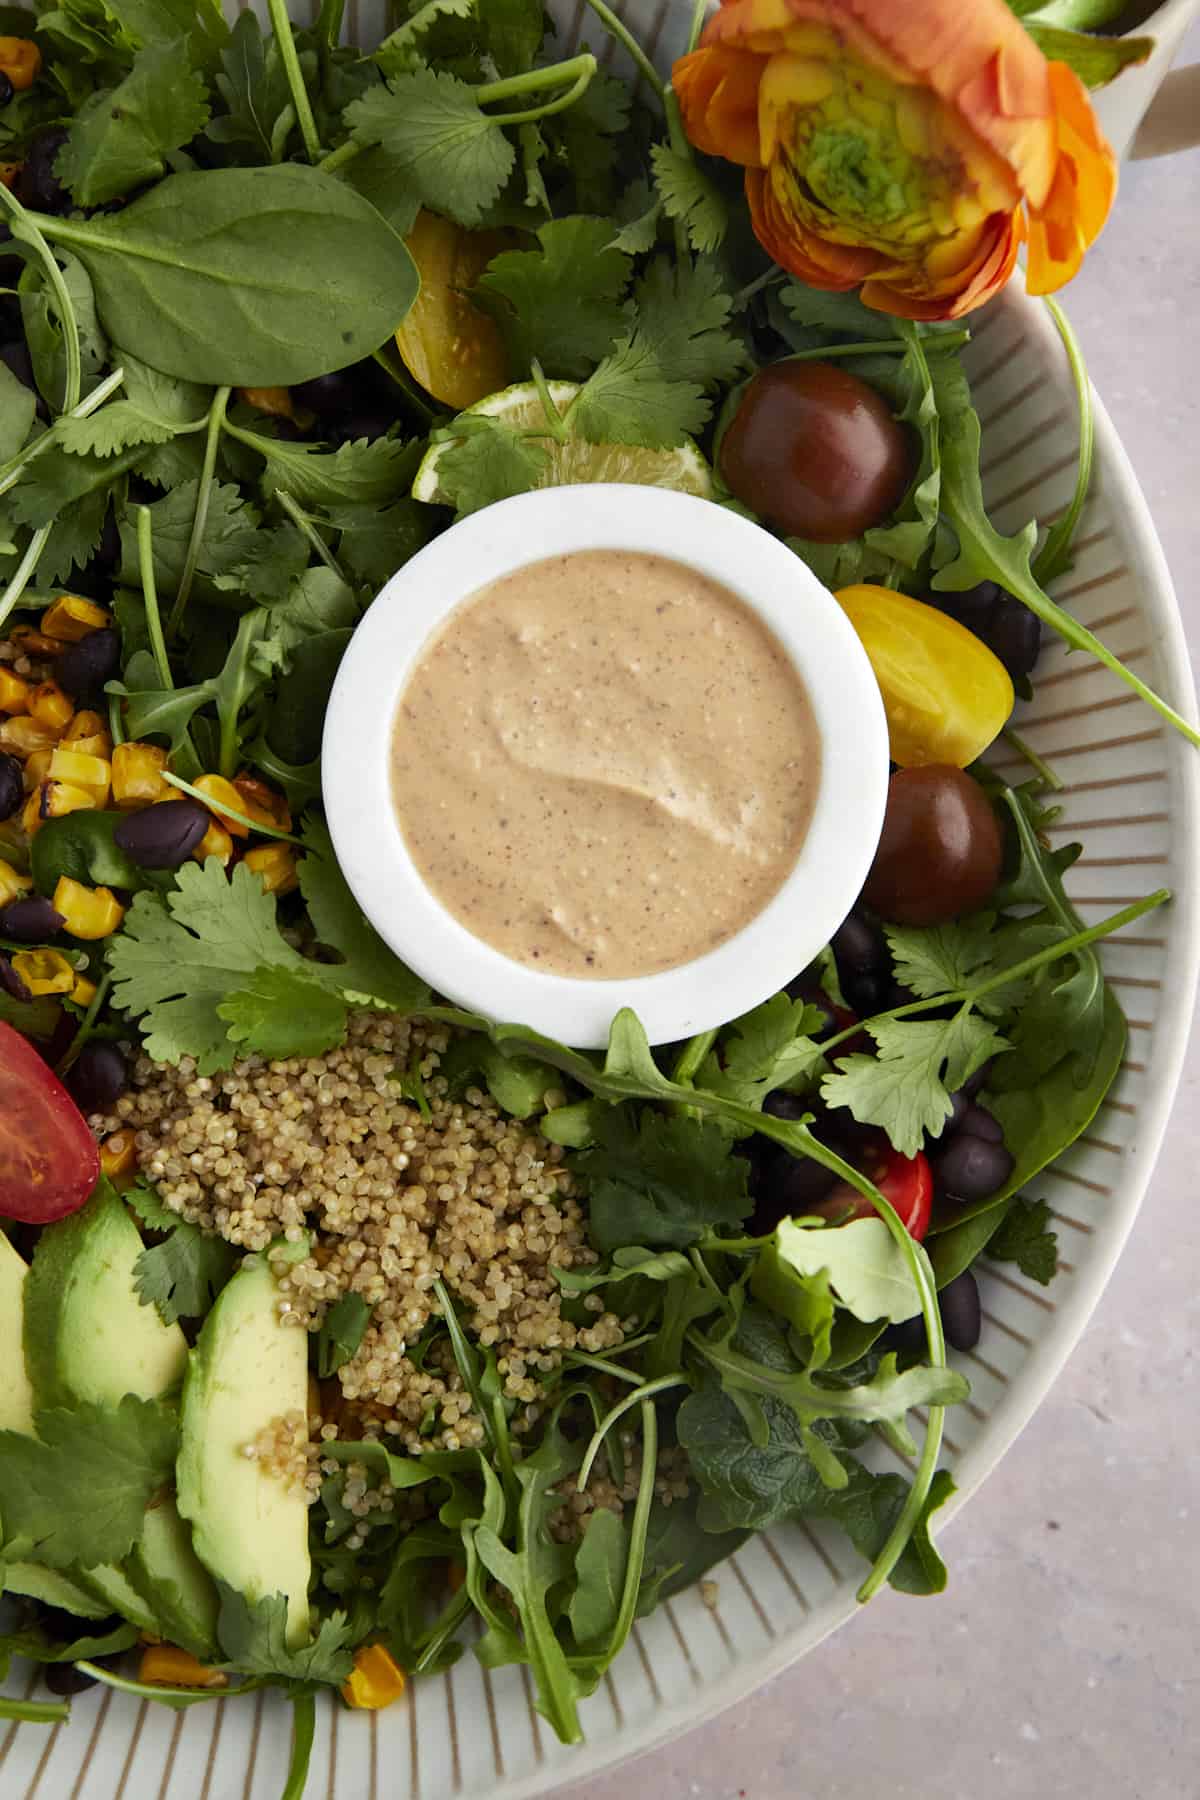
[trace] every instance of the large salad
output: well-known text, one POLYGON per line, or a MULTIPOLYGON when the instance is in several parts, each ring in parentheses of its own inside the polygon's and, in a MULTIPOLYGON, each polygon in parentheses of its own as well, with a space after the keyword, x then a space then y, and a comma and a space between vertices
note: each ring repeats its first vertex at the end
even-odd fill
MULTIPOLYGON (((1127 1029, 1096 952, 1099 939, 1169 899, 1160 890, 1085 928, 1063 886, 1079 847, 1047 848, 1058 778, 1007 725, 1015 697, 1031 693, 1044 631, 1096 658, 1195 743, 1197 733, 1045 592, 1069 562, 1091 470, 1090 394, 1076 343, 1054 308, 1080 405, 1075 496, 1059 518, 1004 536, 984 509, 963 317, 1005 278, 1026 231, 1033 269, 1065 270, 1104 217, 1081 173, 1095 156, 1073 66, 1099 81, 1138 51, 993 2, 1049 79, 1077 187, 1010 188, 998 243, 894 157, 946 122, 944 94, 907 113, 891 146, 832 4, 798 6, 822 108, 841 81, 859 137, 827 112, 807 126, 807 173, 738 126, 766 41, 733 0, 669 87, 603 0, 589 0, 600 39, 616 38, 637 80, 612 75, 589 48, 558 57, 539 0, 424 0, 369 54, 343 46, 341 0, 301 28, 272 0, 270 29, 189 0, 67 0, 30 14, 0 7, 0 1419, 0 1667, 29 1658, 58 1697, 97 1682, 183 1708, 274 1686, 296 1709, 290 1796, 302 1792, 319 1689, 372 1709, 463 1654, 528 1666, 539 1709, 565 1741, 638 1617, 781 1519, 839 1526, 865 1561, 861 1592, 937 1593, 946 1582, 929 1523, 954 1486, 939 1464, 943 1411, 969 1394, 946 1349, 973 1350, 983 1325, 973 1265, 984 1252, 1048 1283, 1056 1241, 1035 1177, 1088 1126, 1118 1071, 1127 1029), (762 1007, 690 1042, 652 1048, 635 1014, 618 1010, 604 1057, 441 1003, 371 929, 340 874, 321 805, 321 722, 341 654, 383 581, 455 518, 530 488, 592 479, 677 487, 758 518, 838 593, 880 680, 895 763, 882 842, 862 898, 819 958, 762 1007), (976 235, 973 253, 898 263, 890 235, 922 209, 976 235), (1000 733, 1029 763, 1018 785, 987 766, 1000 733)), ((29 1693, 0 1718, 54 1722, 67 1706, 29 1693)))

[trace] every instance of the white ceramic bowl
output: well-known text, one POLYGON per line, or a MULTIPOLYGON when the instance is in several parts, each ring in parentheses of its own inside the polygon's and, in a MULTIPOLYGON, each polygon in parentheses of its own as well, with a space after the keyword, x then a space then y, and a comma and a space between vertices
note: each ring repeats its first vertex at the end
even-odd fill
POLYGON ((327 713, 323 750, 324 803, 340 865, 364 912, 398 955, 440 994, 494 1019, 517 1022, 581 1048, 603 1047, 614 1014, 624 1005, 636 1009, 653 1044, 680 1040, 735 1018, 776 993, 827 943, 861 891, 878 839, 887 792, 889 740, 878 687, 859 639, 832 595, 783 544, 753 523, 708 501, 644 486, 597 484, 554 488, 513 498, 467 517, 419 552, 383 587, 356 632, 339 670, 327 713), (391 744, 399 698, 426 644, 464 600, 498 578, 545 558, 593 549, 669 556, 730 588, 772 630, 800 675, 811 703, 821 744, 820 780, 812 819, 795 866, 763 910, 712 952, 660 973, 627 980, 587 980, 556 975, 522 965, 481 940, 456 919, 423 881, 401 832, 391 789, 391 744))
MULTIPOLYGON (((1094 921, 1163 882, 1176 891, 1174 904, 1104 945, 1106 972, 1130 1018, 1130 1042, 1118 1081, 1090 1130, 1035 1186, 1053 1209, 1062 1262, 1050 1289, 1034 1289, 1007 1265, 981 1267, 985 1334, 976 1352, 951 1358, 972 1381, 972 1400, 951 1415, 943 1456, 959 1487, 943 1523, 974 1493, 1039 1405, 1080 1336, 1119 1255, 1151 1176, 1183 1059, 1200 957, 1200 758, 1100 667, 1052 642, 1040 662, 1035 701, 1019 710, 1018 730, 1056 766, 1066 785, 1052 839, 1085 845, 1066 883, 1084 917, 1094 921)), ((323 1703, 306 1800, 527 1800, 589 1777, 708 1720, 796 1661, 854 1615, 861 1567, 841 1539, 822 1530, 782 1526, 752 1541, 718 1570, 715 1606, 689 1591, 636 1625, 631 1643, 582 1712, 587 1744, 563 1750, 533 1708, 531 1686, 521 1670, 483 1671, 470 1653, 448 1674, 414 1684, 402 1706, 363 1717, 323 1703)), ((75 1700, 68 1728, 0 1727, 0 1795, 9 1800, 279 1800, 287 1768, 291 1710, 273 1696, 180 1713, 94 1691, 75 1700)), ((966 359, 983 428, 985 493, 998 525, 1013 532, 1032 514, 1050 518, 1069 501, 1076 444, 1074 396, 1059 342, 1044 309, 1013 285, 971 323, 975 337, 966 359)), ((1055 586, 1056 596, 1184 712, 1195 708, 1187 651, 1167 569, 1140 487, 1103 408, 1097 413, 1095 482, 1076 542, 1076 565, 1055 586)), ((615 0, 663 66, 680 50, 691 7, 654 0, 615 0)), ((383 4, 350 0, 350 32, 368 42, 383 28, 383 4)), ((584 5, 551 0, 564 52, 581 38, 584 5)), ((911 1603, 914 1638, 932 1643, 940 1628, 937 1601, 911 1603)), ((38 1693, 36 1671, 17 1663, 7 1692, 38 1693)), ((1021 760, 1003 754, 990 760, 1019 780, 1021 760)), ((600 50, 601 31, 589 23, 587 41, 600 50)), ((951 1582, 957 1533, 948 1534, 951 1582)), ((882 1448, 879 1466, 899 1466, 882 1448)))

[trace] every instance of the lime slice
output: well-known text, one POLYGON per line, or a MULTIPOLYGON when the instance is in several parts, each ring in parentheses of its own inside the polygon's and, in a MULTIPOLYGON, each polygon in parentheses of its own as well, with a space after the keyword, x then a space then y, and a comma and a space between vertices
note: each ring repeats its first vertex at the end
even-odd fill
MULTIPOLYGON (((661 487, 709 498, 712 492, 711 472, 696 446, 689 440, 674 448, 654 450, 622 444, 597 444, 574 438, 564 443, 548 436, 538 439, 549 453, 549 464, 537 487, 602 482, 621 482, 661 487)), ((467 409, 467 413, 501 418, 510 427, 517 430, 534 428, 545 416, 537 387, 532 383, 520 383, 501 390, 467 409)), ((414 498, 427 503, 452 503, 440 488, 437 470, 439 459, 455 440, 448 440, 430 447, 421 463, 411 490, 414 498)), ((580 389, 576 383, 554 381, 548 383, 550 396, 560 412, 564 412, 580 389)))

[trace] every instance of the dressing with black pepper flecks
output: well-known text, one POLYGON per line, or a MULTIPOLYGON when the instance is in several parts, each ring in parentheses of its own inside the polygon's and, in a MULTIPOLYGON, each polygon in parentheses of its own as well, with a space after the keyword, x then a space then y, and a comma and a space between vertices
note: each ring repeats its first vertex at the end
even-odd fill
POLYGON ((449 911, 473 934, 522 964, 559 975, 603 979, 645 976, 690 961, 732 937, 770 901, 796 862, 813 813, 822 754, 813 710, 798 671, 771 630, 730 589, 679 561, 638 552, 592 550, 551 557, 518 569, 462 601, 424 648, 400 697, 393 735, 393 794, 403 837, 421 877, 449 911))

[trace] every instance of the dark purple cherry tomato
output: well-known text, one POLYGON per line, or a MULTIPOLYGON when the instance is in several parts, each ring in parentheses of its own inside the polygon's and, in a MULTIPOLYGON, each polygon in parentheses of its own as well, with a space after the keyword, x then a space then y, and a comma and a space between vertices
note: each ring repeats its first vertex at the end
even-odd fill
POLYGON ((889 519, 908 487, 916 467, 915 443, 909 429, 895 419, 881 394, 848 371, 829 363, 784 361, 760 370, 749 382, 720 448, 720 472, 735 496, 780 532, 823 542, 841 542, 889 519))
POLYGON ((981 786, 963 770, 949 765, 934 764, 896 771, 891 777, 882 835, 862 897, 888 922, 919 926, 941 923, 984 906, 1000 878, 1003 842, 999 823, 981 786))

